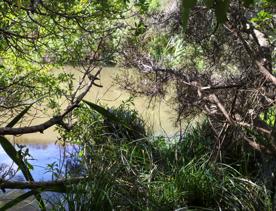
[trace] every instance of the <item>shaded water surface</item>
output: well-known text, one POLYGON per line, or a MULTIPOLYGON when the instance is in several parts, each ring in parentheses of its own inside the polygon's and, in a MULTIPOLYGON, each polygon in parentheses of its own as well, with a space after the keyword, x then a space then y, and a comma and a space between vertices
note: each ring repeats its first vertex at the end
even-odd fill
MULTIPOLYGON (((48 170, 49 165, 54 164, 60 167, 64 166, 64 155, 69 151, 70 153, 70 147, 65 148, 55 143, 57 139, 57 133, 52 129, 47 129, 44 134, 38 133, 24 135, 16 138, 12 138, 13 141, 24 145, 29 149, 29 154, 32 156, 29 162, 34 168, 31 172, 36 181, 47 181, 52 179, 52 172, 48 170)), ((173 118, 174 114, 173 110, 169 107, 165 101, 158 102, 154 108, 153 108, 148 99, 141 97, 134 99, 135 108, 144 119, 155 134, 172 134, 178 129, 174 127, 174 120, 173 118)), ((121 71, 116 68, 104 68, 101 74, 100 81, 104 88, 93 87, 86 97, 86 100, 103 104, 110 106, 117 106, 121 104, 123 100, 128 99, 130 95, 123 91, 113 84, 113 78, 121 71)), ((15 170, 16 167, 11 160, 4 152, 0 146, 0 165, 3 168, 12 166, 15 170)), ((18 195, 21 191, 10 191, 6 194, 0 193, 0 204, 18 195)), ((12 210, 36 210, 31 201, 25 200, 23 203, 12 210)), ((75 75, 76 80, 82 75, 71 67, 66 67, 55 72, 69 72, 75 75)), ((17 172, 16 176, 12 179, 17 180, 25 180, 20 172, 17 172)), ((43 120, 34 121, 33 124, 37 124, 45 121, 43 120)))
MULTIPOLYGON (((49 168, 49 164, 57 169, 62 170, 66 164, 66 160, 65 158, 68 152, 70 152, 71 148, 72 147, 68 146, 64 147, 60 145, 52 143, 47 144, 28 144, 24 146, 23 150, 26 150, 28 148, 30 156, 28 162, 33 166, 33 170, 30 170, 33 177, 35 181, 48 181, 52 180, 52 170, 54 169, 49 168)), ((16 174, 9 179, 19 181, 25 181, 21 171, 17 171, 17 167, 12 161, 5 153, 3 149, 0 146, 0 168, 5 171, 10 170, 8 171, 12 172, 16 174)), ((27 211, 38 210, 37 203, 33 197, 29 197, 29 198, 20 203, 16 206, 9 210, 17 211, 18 210, 27 211)), ((7 192, 0 192, 0 208, 4 204, 8 202, 18 196, 27 191, 23 190, 4 190, 7 192)), ((57 194, 52 193, 48 192, 44 192, 42 196, 47 202, 47 199, 57 197, 61 197, 57 194)))
MULTIPOLYGON (((65 159, 65 155, 70 151, 70 147, 64 147, 60 145, 52 143, 47 144, 30 144, 24 145, 23 150, 28 148, 30 156, 28 156, 28 161, 33 167, 31 173, 36 181, 46 181, 52 179, 52 174, 51 169, 47 166, 54 164, 53 166, 57 166, 61 167, 65 165, 66 160, 65 159)), ((12 166, 12 169, 16 170, 17 166, 13 162, 5 153, 3 149, 0 146, 0 165, 3 168, 12 166)), ((21 172, 17 172, 15 177, 12 179, 22 181, 25 179, 24 178, 21 172)))

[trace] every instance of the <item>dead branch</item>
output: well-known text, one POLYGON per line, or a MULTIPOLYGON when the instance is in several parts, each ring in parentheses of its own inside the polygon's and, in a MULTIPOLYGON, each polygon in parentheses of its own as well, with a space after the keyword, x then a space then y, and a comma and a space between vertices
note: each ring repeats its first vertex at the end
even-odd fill
POLYGON ((208 99, 212 102, 216 104, 227 120, 230 124, 234 124, 233 120, 232 119, 229 115, 225 108, 219 100, 215 94, 211 94, 208 99))
MULTIPOLYGON (((225 28, 227 29, 234 34, 240 40, 249 56, 250 56, 260 72, 266 79, 272 82, 275 87, 276 85, 276 77, 271 73, 272 71, 267 69, 258 58, 259 56, 255 54, 255 53, 251 48, 248 43, 243 37, 241 33, 238 29, 234 27, 234 24, 227 23, 226 25, 225 23, 225 28)), ((254 34, 256 38, 258 38, 258 44, 261 43, 269 43, 267 40, 263 41, 264 40, 264 36, 261 34, 263 36, 257 37, 255 34, 254 34)), ((260 59, 265 61, 268 59, 266 58, 262 58, 260 59)), ((263 48, 263 46, 260 46, 260 48, 263 48)), ((257 51, 260 52, 261 52, 261 50, 257 51)))

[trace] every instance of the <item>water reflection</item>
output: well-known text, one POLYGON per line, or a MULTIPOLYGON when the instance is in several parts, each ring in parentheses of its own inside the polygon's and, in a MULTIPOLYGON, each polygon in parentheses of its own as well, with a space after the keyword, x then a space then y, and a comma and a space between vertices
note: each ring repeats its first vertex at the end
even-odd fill
MULTIPOLYGON (((72 146, 68 146, 64 147, 54 143, 57 139, 57 134, 52 127, 42 134, 40 133, 26 134, 19 137, 9 137, 10 139, 22 144, 26 144, 26 146, 29 150, 29 154, 33 157, 28 162, 34 167, 31 171, 35 181, 47 181, 52 180, 53 174, 47 167, 50 164, 55 164, 55 166, 60 169, 65 168, 65 166, 75 167, 69 162, 73 160, 66 160, 67 155, 74 151, 72 146)), ((155 134, 167 134, 171 135, 178 130, 173 126, 175 114, 165 101, 160 101, 155 108, 151 107, 147 98, 139 97, 134 100, 135 107, 140 115, 144 118, 155 134)), ((94 87, 88 94, 85 99, 90 101, 97 102, 110 106, 118 106, 125 100, 129 98, 129 94, 121 90, 115 85, 113 83, 113 77, 121 70, 114 68, 104 68, 101 74, 101 78, 100 82, 103 86, 103 88, 94 87)), ((14 170, 18 169, 12 161, 5 153, 0 145, 0 178, 1 176, 1 165, 3 170, 7 170, 11 167, 14 170)), ((0 207, 3 202, 7 202, 11 199, 23 192, 24 191, 10 191, 4 194, 0 190, 0 207)), ((12 210, 37 210, 32 202, 33 198, 31 198, 22 202, 23 203, 12 210)), ((70 72, 74 74, 77 80, 81 74, 71 67, 64 67, 64 70, 57 70, 57 72, 70 72)), ((12 179, 20 181, 25 179, 19 170, 12 179)), ((33 120, 33 124, 39 124, 49 118, 33 120)), ((43 192, 43 196, 47 194, 43 192)), ((53 196, 52 192, 50 196, 53 196)))
MULTIPOLYGON (((55 163, 58 167, 62 168, 63 164, 65 161, 66 154, 69 152, 71 147, 69 146, 64 147, 60 145, 56 144, 29 144, 25 146, 29 149, 29 154, 32 156, 30 160, 29 158, 29 163, 34 167, 31 171, 31 173, 36 181, 44 181, 51 180, 52 178, 52 172, 47 169, 48 164, 52 164, 55 163)), ((6 167, 6 171, 8 167, 12 166, 12 169, 16 170, 17 167, 13 162, 6 154, 2 148, 1 146, 0 149, 0 166, 6 167)), ((24 180, 23 176, 21 172, 18 172, 14 178, 12 179, 17 180, 24 180)))
MULTIPOLYGON (((55 167, 62 172, 64 172, 65 167, 70 160, 70 154, 74 151, 73 146, 69 146, 69 145, 65 147, 58 144, 52 144, 27 144, 25 148, 29 148, 29 153, 32 158, 28 160, 30 164, 34 167, 31 173, 35 181, 49 181, 53 179, 53 174, 47 166, 53 164, 53 167, 55 167)), ((2 175, 3 171, 12 170, 11 172, 16 171, 17 167, 12 161, 6 154, 0 145, 0 177, 5 176, 9 179, 9 175, 2 175)), ((34 197, 30 197, 23 201, 11 209, 14 211, 26 211, 39 210, 38 206, 34 197)), ((26 190, 6 190, 3 193, 0 189, 0 207, 11 200, 20 195, 26 192, 26 190)), ((57 193, 49 192, 43 192, 42 197, 47 201, 56 199, 62 197, 62 195, 57 193)), ((21 171, 19 171, 10 179, 18 181, 25 181, 24 177, 21 171)), ((47 204, 47 206, 51 207, 51 204, 47 204)), ((21 147, 16 146, 17 150, 21 147)))

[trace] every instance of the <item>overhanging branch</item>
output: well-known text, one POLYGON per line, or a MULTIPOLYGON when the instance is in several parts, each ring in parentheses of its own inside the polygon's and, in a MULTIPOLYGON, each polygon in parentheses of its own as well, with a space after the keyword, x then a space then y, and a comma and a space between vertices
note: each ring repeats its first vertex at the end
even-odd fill
MULTIPOLYGON (((230 23, 226 23, 228 24, 225 24, 225 27, 231 32, 240 40, 246 51, 255 64, 262 75, 275 86, 276 86, 276 78, 272 73, 271 74, 272 70, 268 70, 262 63, 261 60, 267 60, 269 59, 265 58, 258 59, 259 56, 252 50, 247 42, 246 42, 241 33, 238 29, 234 27, 234 23, 232 26, 230 23)), ((264 36, 260 36, 262 37, 258 39, 264 39, 264 36)), ((258 40, 259 44, 261 41, 258 40)), ((264 43, 264 41, 261 42, 264 43)), ((267 43, 269 43, 268 40, 267 43)), ((269 47, 267 46, 266 46, 267 48, 269 47)), ((261 50, 258 51, 261 52, 261 50)), ((261 47, 263 47, 262 45, 261 47)))
POLYGON ((90 77, 90 81, 82 93, 81 93, 76 97, 75 101, 68 106, 61 115, 55 116, 51 118, 45 122, 44 123, 32 126, 13 128, 6 127, 0 128, 0 135, 19 135, 31 133, 40 132, 42 133, 47 129, 53 126, 54 125, 62 125, 63 123, 62 121, 65 116, 72 111, 78 106, 81 101, 89 91, 94 83, 98 78, 96 77, 100 74, 101 68, 100 68, 93 77, 90 77))
POLYGON ((53 181, 39 182, 29 182, 9 181, 0 179, 0 189, 4 190, 5 189, 24 189, 37 190, 48 191, 61 192, 65 192, 68 186, 74 184, 79 184, 77 183, 88 181, 89 178, 87 177, 77 177, 75 178, 65 179, 53 181))

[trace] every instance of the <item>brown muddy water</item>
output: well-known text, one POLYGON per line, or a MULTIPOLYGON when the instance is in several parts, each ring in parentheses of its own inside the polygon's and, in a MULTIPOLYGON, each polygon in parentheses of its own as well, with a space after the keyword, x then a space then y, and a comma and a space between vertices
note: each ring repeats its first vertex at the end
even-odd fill
MULTIPOLYGON (((146 97, 137 97, 133 100, 135 105, 134 107, 138 112, 141 117, 146 121, 147 125, 151 131, 155 134, 160 134, 172 136, 180 129, 174 126, 175 118, 175 113, 169 104, 170 96, 168 96, 167 99, 157 99, 152 101, 146 97)), ((130 94, 123 90, 119 89, 119 87, 115 84, 114 79, 116 76, 121 74, 123 70, 119 68, 111 67, 107 67, 102 70, 100 77, 100 83, 103 87, 101 88, 97 87, 93 87, 86 96, 85 99, 89 101, 99 103, 110 107, 114 106, 115 107, 120 105, 123 101, 127 100, 130 96, 130 94)), ((24 135, 15 138, 17 143, 30 144, 44 144, 53 143, 56 141, 58 134, 51 128, 42 133, 36 133, 24 135)), ((76 81, 82 76, 78 69, 71 67, 63 67, 65 68, 53 71, 58 73, 65 72, 74 74, 76 81)), ((38 120, 34 120, 32 124, 38 124, 48 119, 45 118, 41 118, 38 120)))
MULTIPOLYGON (((70 146, 66 148, 54 143, 57 143, 58 134, 51 128, 42 133, 37 133, 25 135, 18 137, 10 137, 10 140, 15 144, 25 145, 29 150, 29 154, 33 157, 28 161, 35 167, 31 172, 35 180, 42 180, 46 181, 52 179, 52 174, 47 167, 50 164, 56 164, 62 167, 62 163, 67 152, 70 152, 70 146)), ((138 97, 134 99, 135 108, 144 120, 146 121, 147 125, 153 133, 158 135, 160 134, 168 136, 173 136, 180 129, 175 127, 174 128, 175 114, 166 101, 162 100, 151 102, 146 97, 138 97)), ((121 73, 122 69, 111 67, 113 68, 104 68, 101 73, 100 78, 100 83, 103 87, 102 88, 92 87, 85 99, 94 102, 109 106, 119 106, 123 101, 127 100, 130 96, 127 92, 119 89, 114 83, 114 79, 116 75, 121 73)), ((34 198, 29 198, 10 210, 38 210, 36 203, 33 202, 34 198)), ((5 193, 0 192, 0 211, 2 204, 12 199, 19 195, 23 191, 9 190, 5 193)), ((16 167, 5 153, 0 146, 0 167, 11 166, 16 170, 16 167)), ((72 67, 65 67, 54 72, 69 72, 75 75, 76 80, 81 77, 81 73, 72 67)), ((16 180, 25 180, 19 171, 13 179, 16 180)), ((46 120, 46 118, 33 121, 33 124, 37 124, 46 120)), ((47 193, 43 196, 47 199, 47 193)))

